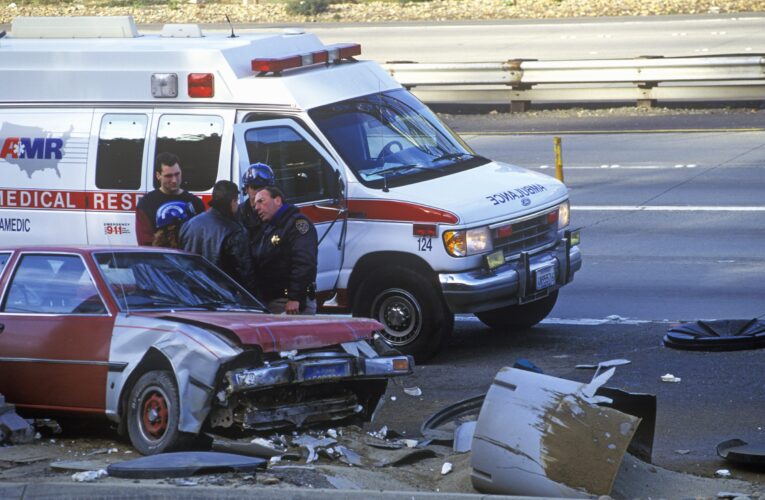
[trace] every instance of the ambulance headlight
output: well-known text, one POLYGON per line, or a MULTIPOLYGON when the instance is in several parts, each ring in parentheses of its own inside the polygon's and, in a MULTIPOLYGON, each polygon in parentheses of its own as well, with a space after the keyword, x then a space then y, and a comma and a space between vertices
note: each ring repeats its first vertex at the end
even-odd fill
POLYGON ((443 234, 444 245, 448 254, 455 257, 461 257, 483 253, 493 250, 491 232, 488 227, 481 227, 468 230, 450 231, 445 231, 443 234))
POLYGON ((570 205, 568 200, 559 206, 558 211, 558 228, 564 228, 569 225, 570 219, 570 205))

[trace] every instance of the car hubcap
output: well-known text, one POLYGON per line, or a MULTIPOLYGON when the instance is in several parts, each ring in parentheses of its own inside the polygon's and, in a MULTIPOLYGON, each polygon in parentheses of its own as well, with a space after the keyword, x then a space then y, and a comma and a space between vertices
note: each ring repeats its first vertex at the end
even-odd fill
POLYGON ((167 428, 168 416, 169 412, 166 398, 160 392, 154 391, 147 395, 142 406, 142 420, 145 431, 151 439, 157 439, 161 438, 167 428))
POLYGON ((385 325, 383 335, 388 343, 395 346, 401 346, 411 343, 420 333, 422 325, 422 314, 419 304, 411 293, 401 289, 388 289, 379 294, 373 301, 372 316, 385 325))

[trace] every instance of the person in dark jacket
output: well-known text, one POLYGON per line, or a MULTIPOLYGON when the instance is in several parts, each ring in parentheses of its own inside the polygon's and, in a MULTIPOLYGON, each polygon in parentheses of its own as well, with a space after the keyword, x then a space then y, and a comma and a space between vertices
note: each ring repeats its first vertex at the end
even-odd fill
POLYGON ((269 186, 258 192, 256 198, 256 210, 263 223, 255 236, 252 250, 257 286, 257 295, 273 313, 300 314, 316 314, 315 289, 318 247, 317 233, 312 223, 294 206, 285 202, 283 193, 277 187, 269 186))
POLYGON ((237 215, 238 220, 248 231, 251 238, 255 236, 262 222, 255 208, 255 202, 257 193, 266 186, 275 186, 275 179, 273 171, 270 166, 263 163, 254 163, 243 173, 240 186, 245 200, 239 204, 237 215))
POLYGON ((214 185, 209 209, 202 214, 188 221, 181 227, 180 242, 183 249, 203 256, 222 269, 239 283, 249 290, 254 292, 253 269, 248 244, 247 230, 236 220, 239 190, 235 183, 222 179, 214 185))
POLYGON ((159 183, 159 187, 148 193, 140 199, 136 208, 136 228, 137 244, 144 246, 151 246, 164 239, 164 234, 157 235, 158 230, 165 230, 157 226, 157 222, 163 219, 158 215, 164 212, 178 202, 184 203, 188 208, 185 219, 179 223, 182 224, 187 219, 202 213, 205 209, 202 201, 196 196, 182 189, 182 174, 179 159, 175 154, 164 152, 158 154, 155 160, 155 175, 159 183))

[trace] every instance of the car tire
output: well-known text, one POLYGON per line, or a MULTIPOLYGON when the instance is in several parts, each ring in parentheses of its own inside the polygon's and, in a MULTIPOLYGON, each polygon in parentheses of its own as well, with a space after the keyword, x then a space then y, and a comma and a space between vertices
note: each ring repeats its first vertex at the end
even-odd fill
POLYGON ((557 302, 558 292, 557 290, 544 298, 526 304, 506 306, 502 308, 476 313, 475 314, 478 319, 486 325, 495 329, 517 331, 527 329, 537 324, 545 318, 551 311, 557 302))
POLYGON ((413 355, 418 363, 429 359, 436 353, 453 329, 454 318, 436 289, 436 285, 420 274, 400 266, 390 266, 375 270, 362 283, 353 312, 354 316, 369 317, 379 321, 385 326, 382 335, 386 343, 403 353, 413 355))
POLYGON ((180 414, 179 395, 177 386, 172 372, 165 370, 155 370, 143 374, 132 387, 129 396, 127 410, 127 431, 131 442, 137 451, 144 455, 151 455, 184 448, 191 443, 191 437, 180 432, 178 427, 180 414))

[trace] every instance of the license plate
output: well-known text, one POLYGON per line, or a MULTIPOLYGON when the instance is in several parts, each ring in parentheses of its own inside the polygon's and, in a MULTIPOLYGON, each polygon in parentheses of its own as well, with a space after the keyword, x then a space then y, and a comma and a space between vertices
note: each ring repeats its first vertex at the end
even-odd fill
POLYGON ((348 362, 343 361, 343 362, 322 363, 308 364, 303 367, 303 380, 313 380, 331 378, 337 378, 350 376, 350 366, 348 362))
POLYGON ((553 266, 549 266, 540 268, 535 271, 536 283, 536 290, 543 290, 552 286, 556 284, 555 267, 553 266))

